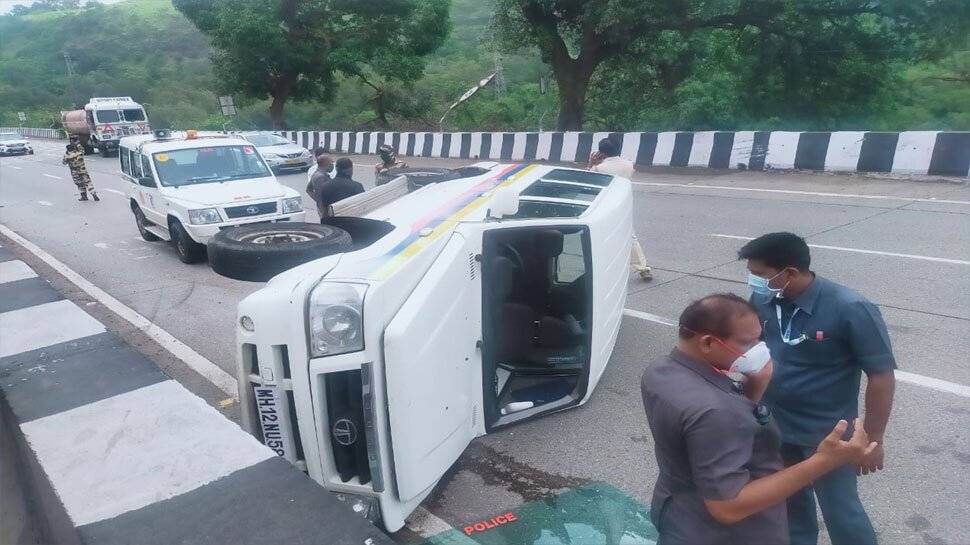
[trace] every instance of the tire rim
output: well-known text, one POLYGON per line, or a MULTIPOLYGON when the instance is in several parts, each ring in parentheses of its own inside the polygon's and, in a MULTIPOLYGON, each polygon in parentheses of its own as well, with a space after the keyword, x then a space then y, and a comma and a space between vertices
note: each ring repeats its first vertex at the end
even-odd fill
POLYGON ((246 242, 254 244, 273 244, 296 243, 306 242, 322 238, 320 234, 307 231, 281 231, 283 232, 256 233, 238 238, 239 242, 246 242))

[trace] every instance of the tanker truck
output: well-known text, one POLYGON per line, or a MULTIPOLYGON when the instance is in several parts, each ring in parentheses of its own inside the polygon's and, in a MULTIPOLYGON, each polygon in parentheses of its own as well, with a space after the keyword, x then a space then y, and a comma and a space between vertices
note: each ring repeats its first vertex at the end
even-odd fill
POLYGON ((152 133, 143 107, 130 97, 93 97, 81 110, 65 111, 61 112, 64 129, 70 135, 77 135, 86 153, 93 153, 96 148, 102 156, 107 157, 117 152, 120 138, 131 135, 152 133))

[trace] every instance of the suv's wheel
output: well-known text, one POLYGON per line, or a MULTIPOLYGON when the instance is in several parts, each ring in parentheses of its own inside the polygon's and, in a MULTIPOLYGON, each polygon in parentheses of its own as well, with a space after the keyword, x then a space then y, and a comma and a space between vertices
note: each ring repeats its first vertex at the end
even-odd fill
POLYGON ((220 232, 211 239, 208 245, 208 261, 213 270, 221 275, 240 280, 265 281, 286 270, 321 257, 344 251, 352 246, 351 234, 334 226, 305 223, 275 223, 233 227, 220 232))
POLYGON ((181 261, 188 264, 195 263, 202 260, 205 252, 205 246, 196 242, 192 239, 178 220, 171 220, 170 225, 170 234, 178 255, 181 261))
POLYGON ((139 206, 133 204, 132 209, 138 230, 144 241, 153 242, 160 240, 158 236, 147 230, 148 221, 144 214, 141 210, 139 206))

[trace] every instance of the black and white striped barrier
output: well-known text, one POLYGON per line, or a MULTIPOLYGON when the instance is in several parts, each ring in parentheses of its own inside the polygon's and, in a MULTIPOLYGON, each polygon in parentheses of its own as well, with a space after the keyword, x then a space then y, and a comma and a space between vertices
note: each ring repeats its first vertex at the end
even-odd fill
POLYGON ((207 545, 254 543, 307 543, 337 545, 390 545, 391 540, 342 502, 171 378, 75 303, 67 299, 6 247, 0 247, 0 436, 5 471, 0 510, 0 543, 207 545))
POLYGON ((328 152, 371 154, 382 144, 392 145, 400 155, 442 158, 458 158, 521 161, 544 160, 585 164, 600 139, 611 136, 621 143, 621 156, 640 166, 663 166, 763 170, 773 169, 884 173, 953 176, 970 176, 970 132, 915 131, 911 132, 786 132, 782 131, 694 132, 571 132, 513 133, 473 132, 451 133, 403 132, 285 131, 278 133, 309 149, 323 146, 328 152))

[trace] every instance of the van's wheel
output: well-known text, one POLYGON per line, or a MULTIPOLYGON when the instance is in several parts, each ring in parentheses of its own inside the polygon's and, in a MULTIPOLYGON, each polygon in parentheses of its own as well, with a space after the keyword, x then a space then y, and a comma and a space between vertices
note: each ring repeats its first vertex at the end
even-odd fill
POLYGON ((205 252, 205 246, 196 242, 192 239, 178 220, 171 220, 170 225, 170 231, 172 240, 179 258, 183 263, 190 264, 198 262, 202 260, 205 252))
POLYGON ((160 240, 158 236, 147 230, 148 221, 144 214, 137 205, 133 204, 132 209, 138 230, 144 240, 150 242, 155 242, 160 240))
POLYGON ((100 147, 99 149, 99 153, 101 157, 106 158, 110 157, 111 153, 109 149, 105 147, 100 147))
POLYGON ((352 238, 347 231, 334 226, 305 223, 282 223, 241 226, 226 229, 216 234, 210 241, 207 248, 209 264, 216 273, 233 279, 253 281, 266 281, 279 273, 315 259, 348 250, 352 244, 352 238))

